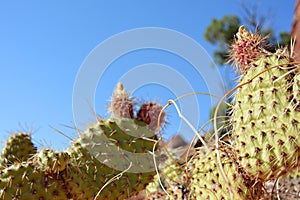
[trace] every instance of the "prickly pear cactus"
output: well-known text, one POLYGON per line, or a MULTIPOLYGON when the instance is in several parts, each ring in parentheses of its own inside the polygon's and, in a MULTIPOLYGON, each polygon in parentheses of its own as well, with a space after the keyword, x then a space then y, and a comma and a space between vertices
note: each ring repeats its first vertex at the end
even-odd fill
MULTIPOLYGON (((292 71, 296 67, 288 65, 291 59, 279 50, 273 56, 266 53, 255 54, 255 59, 246 62, 238 60, 240 71, 243 71, 235 97, 236 103, 233 108, 233 130, 235 150, 239 154, 238 159, 240 164, 248 174, 253 178, 265 181, 278 177, 295 167, 299 163, 300 151, 300 139, 299 135, 300 127, 300 111, 295 109, 295 104, 293 100, 293 93, 292 88, 294 75, 292 71)), ((242 39, 244 41, 254 37, 242 27, 239 31, 239 36, 236 43, 240 45, 242 39)), ((249 46, 239 48, 250 48, 249 46)), ((238 54, 233 56, 239 58, 238 54)))
MULTIPOLYGON (((98 160, 91 156, 87 149, 83 147, 80 143, 74 142, 73 146, 68 149, 70 156, 70 160, 67 169, 67 173, 63 174, 69 194, 72 199, 82 199, 86 200, 90 199, 94 199, 98 191, 103 187, 105 183, 108 179, 112 177, 113 171, 108 169, 105 165, 99 162, 98 160), (108 178, 104 177, 108 175, 108 178)), ((98 198, 101 199, 106 199, 104 198, 98 198)))
POLYGON ((20 163, 18 164, 14 164, 5 169, 1 171, 0 176, 0 199, 7 200, 23 200, 34 199, 53 200, 51 199, 64 200, 69 199, 65 190, 63 182, 60 176, 53 176, 37 169, 34 163, 20 163))
POLYGON ((80 139, 69 150, 71 160, 66 179, 72 180, 68 184, 69 192, 74 199, 94 199, 99 191, 98 199, 125 199, 145 188, 148 183, 151 182, 155 173, 154 169, 149 168, 149 163, 153 162, 151 154, 155 141, 154 132, 147 127, 144 123, 133 119, 125 118, 117 119, 99 120, 96 124, 92 125, 82 134, 80 139), (149 156, 143 160, 137 160, 138 154, 145 154, 149 156))
MULTIPOLYGON (((153 161, 156 141, 155 129, 151 123, 157 124, 158 115, 162 107, 156 103, 151 104, 148 110, 143 110, 145 118, 139 120, 133 110, 134 100, 130 98, 120 83, 114 93, 112 101, 109 107, 112 117, 106 120, 99 120, 94 124, 90 125, 86 131, 80 132, 80 136, 66 152, 59 152, 48 149, 42 149, 38 154, 30 139, 30 135, 22 133, 11 137, 4 148, 1 162, 5 164, 0 169, 0 199, 8 200, 15 199, 59 199, 63 200, 70 199, 76 200, 113 199, 125 199, 137 194, 146 188, 146 185, 152 181, 155 174, 155 167, 153 161)), ((163 124, 165 114, 163 114, 161 119, 163 124)))
POLYGON ((222 175, 222 172, 218 163, 216 148, 208 152, 203 154, 203 151, 197 151, 194 158, 191 160, 189 169, 190 171, 190 184, 189 186, 190 190, 189 199, 195 199, 200 200, 204 199, 217 200, 224 199, 222 200, 239 199, 259 199, 262 193, 262 185, 252 180, 244 173, 240 170, 238 165, 235 160, 233 152, 230 151, 229 147, 221 147, 219 151, 220 153, 221 163, 228 182, 225 179, 222 175))
POLYGON ((34 145, 31 140, 31 135, 27 133, 21 133, 15 133, 9 137, 2 150, 2 153, 0 159, 0 165, 3 167, 8 166, 16 162, 18 163, 24 161, 25 161, 37 152, 37 148, 34 145))

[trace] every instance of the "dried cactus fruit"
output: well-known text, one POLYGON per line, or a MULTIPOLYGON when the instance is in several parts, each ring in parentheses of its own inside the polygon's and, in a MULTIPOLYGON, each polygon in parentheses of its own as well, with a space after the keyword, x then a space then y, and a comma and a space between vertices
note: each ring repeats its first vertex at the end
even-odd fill
POLYGON ((137 114, 137 119, 143 121, 148 125, 150 129, 155 130, 158 128, 158 122, 160 125, 161 128, 165 123, 165 117, 166 115, 164 111, 161 113, 163 107, 157 103, 155 102, 147 102, 149 103, 142 104, 137 114))
POLYGON ((134 116, 134 109, 133 111, 134 103, 135 103, 134 99, 129 96, 129 95, 125 90, 122 84, 123 83, 118 83, 118 84, 114 92, 110 103, 108 106, 108 110, 113 118, 133 118, 134 116))
POLYGON ((264 46, 264 42, 267 38, 268 37, 261 38, 257 32, 253 34, 247 31, 244 26, 241 26, 238 31, 236 35, 236 39, 232 44, 230 50, 230 58, 228 62, 232 62, 233 60, 233 64, 235 67, 236 71, 238 74, 242 74, 246 72, 251 66, 250 64, 255 61, 264 56, 270 55, 270 53, 264 49, 263 44, 264 46))

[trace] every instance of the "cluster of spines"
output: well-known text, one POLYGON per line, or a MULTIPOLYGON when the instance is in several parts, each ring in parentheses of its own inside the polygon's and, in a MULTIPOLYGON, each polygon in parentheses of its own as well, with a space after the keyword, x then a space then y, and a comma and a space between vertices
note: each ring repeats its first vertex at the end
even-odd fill
POLYGON ((300 173, 299 168, 295 168, 295 169, 289 172, 288 175, 279 178, 273 181, 271 181, 266 184, 266 188, 268 192, 265 195, 265 199, 279 199, 286 200, 295 199, 299 199, 300 197, 300 173))

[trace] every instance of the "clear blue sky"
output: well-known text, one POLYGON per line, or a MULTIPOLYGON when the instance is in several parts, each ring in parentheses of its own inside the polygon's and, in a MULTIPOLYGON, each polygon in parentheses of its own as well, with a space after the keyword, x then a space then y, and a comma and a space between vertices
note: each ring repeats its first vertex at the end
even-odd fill
MULTIPOLYGON (((49 127, 52 126, 63 131, 67 135, 76 138, 76 131, 67 128, 63 125, 73 126, 72 97, 74 83, 79 69, 85 59, 94 48, 102 42, 114 35, 127 30, 146 27, 159 27, 172 29, 188 36, 202 45, 209 55, 213 55, 214 47, 205 41, 203 36, 206 28, 213 18, 220 18, 227 14, 241 14, 241 6, 238 0, 224 1, 206 1, 192 0, 184 2, 179 0, 169 1, 154 0, 150 1, 133 0, 129 1, 118 0, 102 1, 72 1, 68 0, 38 1, 29 0, 25 1, 0 1, 0 89, 1 93, 0 114, 0 140, 4 141, 11 131, 24 130, 33 130, 34 142, 39 146, 50 146, 55 149, 64 149, 69 143, 69 139, 59 134, 49 127)), ((158 63, 173 67, 187 78, 196 91, 207 91, 201 81, 192 77, 193 72, 188 70, 189 64, 180 58, 166 52, 154 50, 146 50, 141 52, 134 52, 125 56, 114 62, 97 89, 95 103, 97 115, 106 116, 104 108, 115 85, 123 73, 137 66, 148 63, 158 63)), ((264 13, 270 10, 270 23, 277 33, 284 30, 290 31, 292 23, 295 0, 279 0, 275 1, 263 0, 260 4, 259 12, 264 13)), ((153 84, 139 88, 134 94, 145 99, 159 99, 163 105, 169 99, 176 97, 169 89, 153 84)), ((173 108, 168 110, 170 123, 165 131, 166 139, 177 131, 179 120, 173 108)), ((200 125, 208 119, 209 106, 206 105, 205 98, 199 98, 201 114, 200 125)))

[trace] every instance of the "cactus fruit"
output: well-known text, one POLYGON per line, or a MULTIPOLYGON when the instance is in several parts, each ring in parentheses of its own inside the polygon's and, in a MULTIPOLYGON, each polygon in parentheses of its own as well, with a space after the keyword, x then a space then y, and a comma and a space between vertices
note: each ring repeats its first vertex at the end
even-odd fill
POLYGON ((2 153, 0 159, 0 165, 3 167, 8 166, 16 162, 20 162, 25 161, 38 151, 37 150, 37 149, 34 145, 31 140, 31 135, 27 133, 21 133, 23 132, 19 133, 15 133, 9 137, 3 148, 2 153))
POLYGON ((64 188, 64 185, 62 181, 59 176, 53 176, 37 169, 33 163, 17 163, 10 166, 1 171, 0 176, 0 199, 9 200, 20 200, 37 199, 50 200, 55 199, 60 200, 64 200, 68 199, 67 194, 64 188))
POLYGON ((117 118, 121 117, 126 118, 133 118, 134 116, 134 111, 133 109, 134 105, 134 101, 125 90, 122 84, 123 83, 118 83, 118 84, 113 94, 112 99, 108 107, 108 111, 111 113, 112 117, 117 118))
POLYGON ((159 115, 162 110, 162 106, 155 102, 147 102, 149 103, 142 104, 137 114, 137 119, 143 121, 148 125, 150 129, 155 130, 156 130, 158 126, 158 121, 161 127, 165 122, 165 112, 162 112, 160 116, 159 115))
POLYGON ((242 74, 246 72, 251 66, 250 64, 255 61, 259 59, 262 55, 270 55, 270 53, 264 49, 264 43, 267 38, 268 37, 261 38, 257 33, 253 34, 252 34, 246 30, 244 26, 240 26, 238 33, 236 35, 236 41, 232 43, 230 50, 231 56, 228 62, 233 62, 234 66, 236 67, 236 71, 238 74, 242 74))
MULTIPOLYGON (((292 86, 293 82, 293 70, 296 66, 289 66, 289 57, 284 55, 279 49, 274 55, 268 57, 267 53, 255 54, 254 59, 250 61, 240 63, 241 61, 237 60, 240 64, 239 67, 243 73, 235 95, 236 105, 233 106, 233 130, 235 150, 239 155, 238 159, 240 164, 251 177, 259 179, 263 181, 267 181, 273 178, 277 178, 296 166, 299 162, 300 150, 299 126, 300 112, 296 110, 292 100, 293 96, 292 86)), ((248 36, 251 40, 251 34, 244 29, 240 29, 239 35, 245 35, 244 42, 248 36)), ((240 43, 240 38, 234 43, 240 43)), ((245 46, 246 50, 251 47, 245 46)), ((234 58, 240 55, 233 55, 234 58)), ((260 45, 255 43, 254 46, 260 45)))
POLYGON ((203 152, 198 150, 194 158, 190 162, 191 167, 187 168, 190 170, 190 194, 189 199, 197 199, 201 200, 204 199, 217 200, 224 199, 222 200, 232 199, 232 194, 235 194, 233 199, 257 199, 261 196, 262 192, 262 188, 260 183, 257 183, 251 179, 239 169, 239 167, 234 158, 233 153, 228 147, 221 147, 219 151, 220 153, 221 163, 225 174, 228 180, 228 183, 223 176, 217 158, 217 153, 215 148, 204 154, 203 152))

